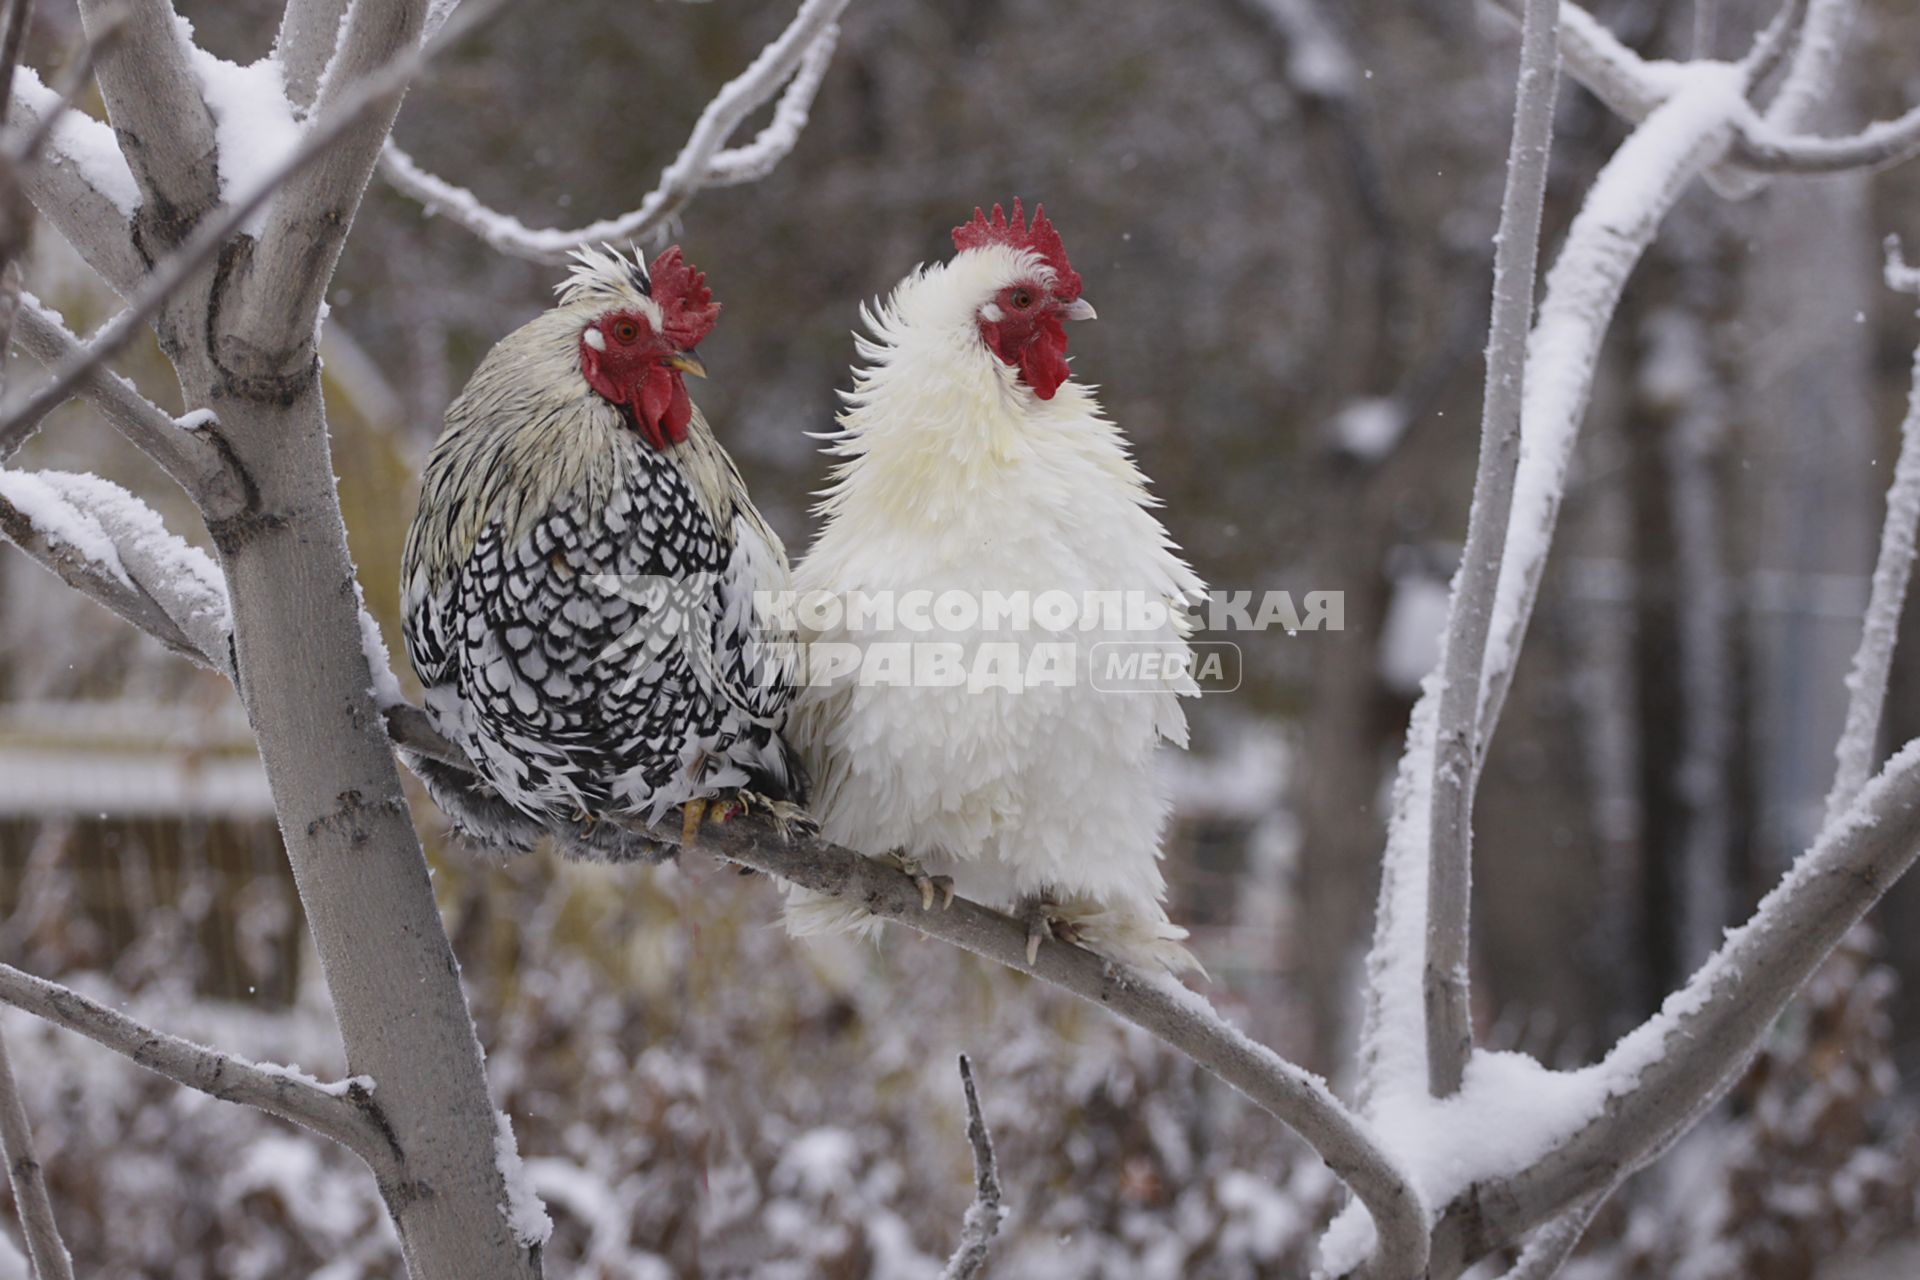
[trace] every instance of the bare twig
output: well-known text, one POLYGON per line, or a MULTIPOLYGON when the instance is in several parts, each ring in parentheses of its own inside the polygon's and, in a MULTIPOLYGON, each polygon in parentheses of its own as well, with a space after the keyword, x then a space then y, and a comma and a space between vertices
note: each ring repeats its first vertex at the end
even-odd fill
POLYGON ((390 141, 382 157, 382 172, 393 185, 503 252, 534 261, 556 263, 581 244, 643 238, 668 223, 704 188, 759 180, 792 150, 802 130, 838 38, 837 19, 849 0, 804 0, 792 23, 738 76, 721 89, 702 112, 677 158, 663 171, 659 184, 630 212, 574 229, 536 229, 485 206, 472 193, 424 170, 390 141), (751 114, 771 99, 783 83, 787 86, 768 125, 749 144, 723 151, 727 140, 751 114))
POLYGON ((958 1059, 968 1115, 967 1136, 971 1147, 975 1177, 975 1197, 965 1215, 960 1240, 943 1273, 943 1280, 973 1280, 985 1265, 990 1244, 998 1232, 1006 1214, 994 1151, 977 1092, 969 1058, 963 1053, 958 1059))
POLYGON ((127 307, 87 344, 83 353, 63 361, 50 379, 0 427, 2 437, 14 417, 40 415, 71 396, 99 365, 121 351, 164 304, 217 254, 227 240, 293 176, 306 170, 338 143, 357 134, 368 115, 395 101, 426 61, 500 8, 505 0, 473 0, 433 43, 401 53, 375 74, 358 81, 337 107, 307 130, 299 147, 273 166, 246 196, 201 222, 183 245, 156 267, 130 298, 127 307))
POLYGON ((1605 1193, 1588 1198, 1565 1213, 1539 1227, 1528 1240, 1515 1264, 1505 1275, 1503 1280, 1552 1280, 1572 1255, 1600 1206, 1607 1197, 1605 1193))
POLYGON ((1478 468, 1465 546, 1450 603, 1432 796, 1425 985, 1429 1086, 1437 1097, 1458 1091, 1472 1047, 1469 966, 1472 797, 1492 724, 1479 722, 1481 681, 1500 570, 1500 550, 1507 537, 1520 445, 1521 409, 1557 83, 1558 49, 1557 0, 1527 0, 1505 191, 1496 242, 1492 310, 1478 468))
POLYGON ((358 1080, 326 1085, 288 1069, 258 1064, 158 1031, 69 988, 0 963, 0 1000, 93 1040, 160 1075, 215 1098, 247 1105, 303 1126, 341 1143, 381 1168, 389 1158, 390 1148, 376 1120, 369 1081, 358 1080))
POLYGON ((7 1050, 4 1034, 0 1032, 0 1154, 4 1154, 9 1180, 36 1280, 73 1280, 71 1260, 60 1234, 42 1170, 35 1153, 31 1132, 7 1050))
POLYGON ((10 0, 7 7, 4 35, 0 37, 0 126, 5 126, 8 107, 12 96, 14 74, 17 67, 31 15, 32 0, 10 0))

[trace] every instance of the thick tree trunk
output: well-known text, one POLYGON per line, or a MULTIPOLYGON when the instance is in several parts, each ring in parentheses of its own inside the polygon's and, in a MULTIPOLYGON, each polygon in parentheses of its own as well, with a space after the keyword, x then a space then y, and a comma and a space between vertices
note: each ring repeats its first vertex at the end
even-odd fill
POLYGON ((374 1077, 374 1101, 393 1135, 392 1161, 375 1169, 414 1280, 472 1280, 540 1275, 538 1252, 516 1242, 501 1208, 507 1195, 496 1161, 493 1110, 455 959, 437 912, 424 859, 370 687, 370 669, 363 652, 354 577, 333 485, 333 471, 316 378, 300 377, 286 403, 235 398, 189 385, 196 403, 211 404, 258 496, 255 509, 215 527, 230 590, 242 697, 265 763, 289 857, 340 1026, 351 1073, 374 1077))

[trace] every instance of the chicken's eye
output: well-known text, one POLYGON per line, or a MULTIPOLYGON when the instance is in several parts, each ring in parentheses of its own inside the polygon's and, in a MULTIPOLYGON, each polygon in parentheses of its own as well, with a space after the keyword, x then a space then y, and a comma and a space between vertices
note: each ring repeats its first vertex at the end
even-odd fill
POLYGON ((1033 294, 1029 290, 1023 289, 1016 289, 1011 295, 1010 300, 1015 309, 1026 310, 1032 307, 1034 300, 1033 294))
POLYGON ((629 344, 635 341, 639 335, 639 327, 633 320, 623 319, 615 322, 612 327, 612 332, 616 340, 624 344, 629 344))

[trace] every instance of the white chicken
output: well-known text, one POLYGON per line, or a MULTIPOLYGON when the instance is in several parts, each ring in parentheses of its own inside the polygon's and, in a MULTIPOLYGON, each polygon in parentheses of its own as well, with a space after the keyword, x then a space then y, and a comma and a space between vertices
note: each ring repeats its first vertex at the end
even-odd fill
MULTIPOLYGON (((911 272, 876 310, 863 308, 862 361, 829 451, 840 459, 819 508, 827 522, 795 577, 800 600, 863 601, 861 607, 811 610, 809 677, 797 695, 789 734, 816 781, 814 813, 826 838, 906 867, 931 901, 936 886, 1023 916, 1029 927, 1029 963, 1048 937, 1080 942, 1111 958, 1178 969, 1195 966, 1165 910, 1160 854, 1168 800, 1154 763, 1159 742, 1187 742, 1181 696, 1195 694, 1182 616, 1165 605, 1196 600, 1204 589, 1150 509, 1156 502, 1090 388, 1069 378, 1064 321, 1094 318, 1055 229, 1038 207, 1029 226, 1016 199, 1011 222, 999 207, 954 230, 955 257, 911 272), (1116 689, 1096 664, 1118 646, 1159 655, 1116 689)), ((875 927, 861 908, 790 890, 787 923, 796 934, 875 927)))

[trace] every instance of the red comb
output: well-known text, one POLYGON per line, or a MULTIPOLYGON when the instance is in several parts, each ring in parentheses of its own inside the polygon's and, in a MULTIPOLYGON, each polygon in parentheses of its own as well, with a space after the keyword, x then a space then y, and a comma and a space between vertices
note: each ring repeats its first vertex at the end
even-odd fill
POLYGON ((652 263, 650 270, 652 296, 661 309, 664 333, 679 350, 691 350, 711 331, 721 310, 706 285, 704 275, 685 262, 680 247, 676 245, 665 249, 652 263))
POLYGON ((1035 254, 1055 270, 1055 295, 1067 301, 1078 299, 1082 289, 1082 278, 1070 266, 1061 238, 1044 213, 1044 206, 1037 205, 1030 225, 1026 223, 1020 200, 1015 197, 1011 223, 998 203, 994 207, 991 221, 977 206, 972 221, 955 228, 952 237, 956 250, 963 251, 993 244, 1003 244, 1035 254))

